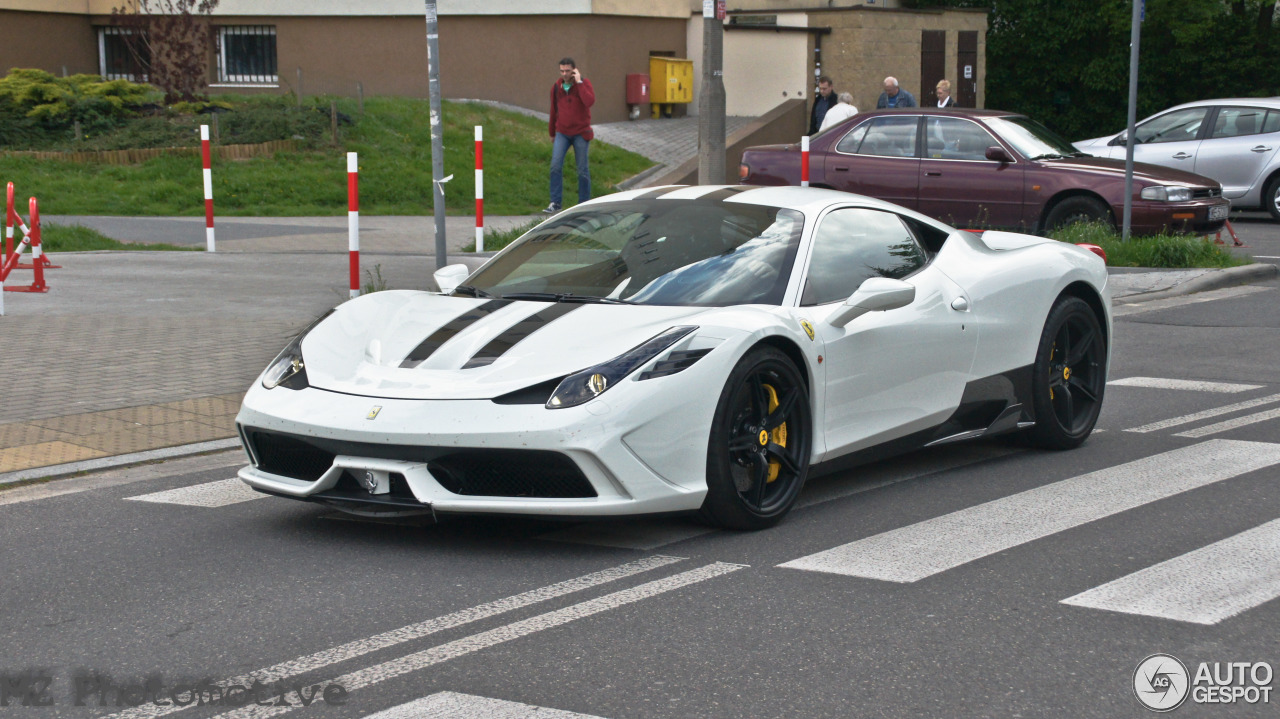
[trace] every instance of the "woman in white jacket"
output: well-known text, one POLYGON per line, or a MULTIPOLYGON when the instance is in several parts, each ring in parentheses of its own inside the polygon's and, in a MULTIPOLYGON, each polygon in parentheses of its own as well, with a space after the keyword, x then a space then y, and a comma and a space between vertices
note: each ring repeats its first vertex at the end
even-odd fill
POLYGON ((853 104, 853 99, 851 93, 843 92, 838 95, 838 103, 828 110, 819 129, 819 134, 830 127, 843 121, 857 114, 858 110, 853 104))

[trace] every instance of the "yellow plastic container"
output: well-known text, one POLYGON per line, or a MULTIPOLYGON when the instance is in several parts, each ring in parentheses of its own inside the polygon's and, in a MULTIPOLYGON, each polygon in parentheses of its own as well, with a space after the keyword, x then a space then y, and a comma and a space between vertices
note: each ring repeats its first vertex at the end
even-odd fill
MULTIPOLYGON (((651 80, 650 101, 653 106, 653 113, 656 118, 660 105, 685 104, 693 102, 693 61, 689 59, 654 56, 650 56, 650 76, 651 80)), ((664 114, 670 117, 670 108, 665 108, 664 114)))

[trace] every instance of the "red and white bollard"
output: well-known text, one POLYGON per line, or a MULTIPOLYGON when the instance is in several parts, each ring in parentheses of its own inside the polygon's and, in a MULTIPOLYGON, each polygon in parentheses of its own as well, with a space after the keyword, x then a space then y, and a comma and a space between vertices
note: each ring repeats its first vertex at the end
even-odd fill
POLYGON ((483 177, 482 126, 475 126, 475 191, 476 213, 475 240, 476 252, 484 252, 483 191, 483 177))
POLYGON ((201 146, 203 166, 203 177, 206 223, 207 252, 215 252, 215 242, 213 196, 213 190, 211 168, 211 155, 208 125, 201 125, 201 146))
POLYGON ((5 241, 3 258, 13 253, 13 244, 14 228, 12 220, 15 212, 14 208, 15 190, 13 182, 7 183, 7 195, 5 217, 5 241))
POLYGON ((801 145, 801 187, 809 187, 810 165, 809 136, 802 136, 801 145))
POLYGON ((357 153, 348 151, 347 156, 348 190, 348 201, 349 267, 350 297, 355 298, 361 294, 359 262, 359 223, 358 164, 357 153))

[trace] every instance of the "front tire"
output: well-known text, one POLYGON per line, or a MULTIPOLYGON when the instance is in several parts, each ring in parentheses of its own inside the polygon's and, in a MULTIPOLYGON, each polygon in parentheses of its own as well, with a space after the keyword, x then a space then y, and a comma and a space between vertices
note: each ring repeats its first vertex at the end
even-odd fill
POLYGON ((701 510, 702 518, 715 526, 743 530, 756 530, 776 525, 793 507, 807 476, 812 444, 812 426, 808 389, 795 365, 782 351, 762 345, 748 352, 730 374, 718 402, 709 438, 706 475, 708 492, 701 510))
POLYGON ((1087 303, 1076 297, 1063 297, 1058 300, 1050 311, 1043 330, 1033 368, 1032 395, 1036 423, 1027 436, 1033 446, 1059 450, 1076 448, 1085 441, 1094 428, 1101 409, 1105 387, 1106 339, 1098 318, 1087 303))
POLYGON ((1269 181, 1264 190, 1262 201, 1266 209, 1275 221, 1280 221, 1280 175, 1278 175, 1269 181))
POLYGON ((1046 217, 1044 227, 1046 233, 1052 232, 1068 225, 1080 222, 1103 222, 1115 226, 1110 210, 1103 202, 1093 197, 1085 196, 1072 196, 1064 199, 1053 206, 1046 217))

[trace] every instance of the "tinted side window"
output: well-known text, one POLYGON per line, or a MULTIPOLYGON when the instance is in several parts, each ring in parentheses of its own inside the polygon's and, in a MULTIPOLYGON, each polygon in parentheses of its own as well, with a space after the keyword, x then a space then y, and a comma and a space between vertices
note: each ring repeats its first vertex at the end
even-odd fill
POLYGON ((1171 112, 1151 120, 1137 127, 1135 133, 1139 143, 1158 143, 1194 140, 1199 132, 1209 108, 1199 107, 1171 112))
POLYGON ((901 219, 892 213, 866 209, 843 209, 831 212, 822 221, 815 234, 808 276, 802 298, 802 305, 813 305, 845 300, 869 277, 903 278, 921 267, 926 263, 926 254, 901 219))
POLYGON ((1216 139, 1258 134, 1264 131, 1266 111, 1258 108, 1238 107, 1223 107, 1219 111, 1210 137, 1216 139))
POLYGON ((1267 114, 1262 133, 1271 133, 1280 131, 1280 111, 1274 110, 1269 110, 1267 114))
POLYGON ((915 157, 917 117, 913 116, 902 117, 891 116, 876 118, 867 123, 865 135, 856 149, 845 148, 843 140, 837 150, 856 154, 895 157, 915 157))
POLYGON ((859 125, 851 131, 837 144, 836 149, 837 152, 856 154, 858 149, 871 125, 871 121, 867 121, 859 125))
POLYGON ((931 118, 925 118, 926 158, 935 159, 986 160, 985 152, 988 147, 1000 145, 992 135, 972 121, 955 118, 931 118))

